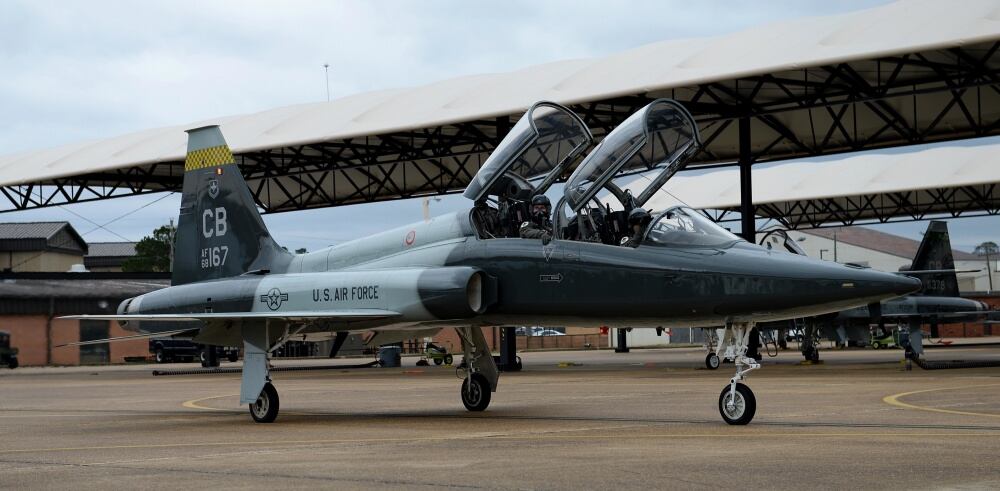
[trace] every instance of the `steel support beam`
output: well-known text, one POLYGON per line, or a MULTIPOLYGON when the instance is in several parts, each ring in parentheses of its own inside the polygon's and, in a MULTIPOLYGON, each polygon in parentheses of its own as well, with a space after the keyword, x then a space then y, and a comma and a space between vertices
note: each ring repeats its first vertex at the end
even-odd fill
POLYGON ((751 172, 753 157, 751 153, 750 130, 750 118, 744 117, 739 119, 739 158, 741 201, 740 211, 741 217, 741 233, 744 239, 755 244, 755 213, 752 198, 752 185, 751 172))

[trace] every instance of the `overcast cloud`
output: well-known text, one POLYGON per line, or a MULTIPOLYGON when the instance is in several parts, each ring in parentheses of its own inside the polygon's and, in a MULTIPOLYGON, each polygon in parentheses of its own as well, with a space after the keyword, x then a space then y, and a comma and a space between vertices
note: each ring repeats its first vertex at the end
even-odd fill
MULTIPOLYGON (((5 154, 112 136, 143 129, 326 99, 322 63, 330 63, 330 90, 334 98, 377 89, 417 85, 458 76, 501 71, 568 58, 597 56, 665 39, 715 36, 765 23, 858 10, 887 2, 881 1, 770 1, 766 2, 674 1, 599 2, 595 1, 358 1, 223 2, 205 1, 92 2, 3 1, 0 8, 0 153, 5 154)), ((421 219, 420 200, 278 214, 265 217, 275 236, 290 248, 305 247, 313 249, 421 219)), ((85 235, 89 241, 137 239, 176 216, 180 197, 156 195, 5 214, 2 221, 69 220, 83 233, 143 206, 132 214, 85 235)), ((953 238, 962 246, 988 239, 982 221, 996 229, 996 218, 955 220, 953 238)), ((456 195, 430 205, 434 214, 459 208, 467 203, 456 195)), ((890 225, 890 231, 918 238, 923 224, 890 225)))

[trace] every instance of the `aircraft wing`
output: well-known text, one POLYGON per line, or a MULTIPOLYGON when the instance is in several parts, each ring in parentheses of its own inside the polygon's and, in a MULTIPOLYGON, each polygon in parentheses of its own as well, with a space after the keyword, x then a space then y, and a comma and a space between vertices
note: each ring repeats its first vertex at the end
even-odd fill
POLYGON ((958 318, 965 317, 976 316, 990 318, 990 311, 967 311, 965 312, 953 312, 931 313, 896 313, 882 314, 881 317, 886 318, 927 317, 936 317, 940 319, 958 318))
POLYGON ((150 333, 116 337, 94 340, 68 343, 57 345, 54 347, 78 346, 100 344, 122 341, 150 338, 168 337, 178 335, 188 335, 192 336, 198 333, 198 328, 193 329, 183 329, 150 333))
POLYGON ((154 322, 185 322, 231 320, 274 319, 287 320, 371 320, 391 318, 401 316, 399 312, 380 309, 355 309, 351 310, 301 311, 266 312, 173 313, 161 314, 119 314, 97 315, 79 315, 59 317, 61 319, 90 320, 131 321, 154 322))

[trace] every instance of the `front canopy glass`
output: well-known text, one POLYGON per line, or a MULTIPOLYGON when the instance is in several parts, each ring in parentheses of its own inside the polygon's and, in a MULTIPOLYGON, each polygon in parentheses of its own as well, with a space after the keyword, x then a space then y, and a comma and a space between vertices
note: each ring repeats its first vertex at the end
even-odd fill
POLYGON ((704 246, 711 247, 727 245, 742 239, 728 231, 700 213, 689 208, 683 207, 673 207, 660 214, 648 228, 644 244, 663 246, 704 246))
POLYGON ((634 197, 634 206, 641 206, 671 177, 684 166, 685 162, 700 146, 698 129, 691 115, 679 104, 669 99, 660 99, 651 103, 631 116, 606 136, 599 146, 587 156, 568 180, 564 191, 566 202, 576 213, 617 176, 661 169, 645 188, 641 190, 634 197))

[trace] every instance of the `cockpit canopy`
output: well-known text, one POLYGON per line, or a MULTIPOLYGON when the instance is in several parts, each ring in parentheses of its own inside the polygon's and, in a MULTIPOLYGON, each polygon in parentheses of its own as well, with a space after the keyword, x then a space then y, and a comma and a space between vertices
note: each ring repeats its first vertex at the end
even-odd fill
POLYGON ((562 174, 594 141, 588 128, 576 114, 561 105, 550 102, 538 102, 532 106, 516 124, 489 157, 465 191, 464 196, 477 202, 490 195, 508 197, 524 200, 535 194, 543 194, 562 174))
MULTIPOLYGON (((567 203, 573 212, 578 212, 607 185, 615 178, 626 174, 650 171, 657 168, 662 169, 635 198, 633 203, 621 203, 627 207, 643 205, 667 180, 684 167, 687 160, 701 146, 697 125, 689 112, 676 102, 668 99, 658 99, 632 115, 605 137, 598 147, 587 156, 568 180, 564 192, 567 203)), ((612 183, 611 190, 618 190, 612 183)))
POLYGON ((663 212, 657 216, 647 230, 644 244, 663 246, 688 246, 711 247, 724 246, 743 239, 723 228, 702 214, 687 207, 673 207, 663 212))

